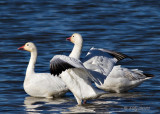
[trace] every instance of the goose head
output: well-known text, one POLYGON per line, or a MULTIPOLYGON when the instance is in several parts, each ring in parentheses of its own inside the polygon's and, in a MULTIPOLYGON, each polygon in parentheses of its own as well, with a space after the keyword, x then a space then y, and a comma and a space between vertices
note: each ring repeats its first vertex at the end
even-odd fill
POLYGON ((23 50, 27 51, 32 52, 37 50, 35 45, 33 45, 35 44, 31 42, 27 42, 26 44, 18 48, 18 50, 23 50))
POLYGON ((83 41, 82 36, 78 33, 73 33, 75 34, 71 34, 73 35, 65 40, 67 40, 71 42, 76 45, 82 45, 83 41))

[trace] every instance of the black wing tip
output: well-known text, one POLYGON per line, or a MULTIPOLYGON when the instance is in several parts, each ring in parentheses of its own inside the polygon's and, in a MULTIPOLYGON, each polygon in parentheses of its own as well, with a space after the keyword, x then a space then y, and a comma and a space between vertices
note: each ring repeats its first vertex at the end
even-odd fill
POLYGON ((53 70, 53 66, 51 64, 50 66, 50 74, 54 76, 55 76, 55 74, 53 70))
POLYGON ((128 58, 132 60, 134 59, 134 58, 125 54, 119 52, 115 52, 119 55, 114 57, 119 61, 122 60, 126 58, 128 58))
POLYGON ((154 75, 152 74, 148 74, 145 73, 143 74, 147 77, 154 77, 154 75))
POLYGON ((61 60, 59 61, 58 59, 58 62, 51 62, 50 67, 50 71, 51 75, 57 76, 55 75, 59 76, 62 72, 67 70, 68 69, 75 68, 75 67, 68 63, 61 60))
POLYGON ((50 74, 54 76, 58 76, 64 71, 58 72, 54 72, 50 67, 50 74))
POLYGON ((114 57, 119 61, 125 59, 125 58, 129 58, 133 60, 133 57, 131 57, 127 55, 120 52, 118 52, 110 50, 104 49, 104 52, 106 52, 113 56, 114 57))
POLYGON ((52 70, 54 69, 52 65, 51 64, 50 70, 50 74, 54 76, 58 76, 65 70, 58 69, 52 70))

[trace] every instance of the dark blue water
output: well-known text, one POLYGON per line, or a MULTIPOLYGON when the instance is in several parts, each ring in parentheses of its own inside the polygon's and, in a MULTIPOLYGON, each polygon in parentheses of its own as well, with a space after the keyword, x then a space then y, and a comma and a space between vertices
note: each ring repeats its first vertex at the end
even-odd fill
POLYGON ((112 113, 130 112, 139 113, 160 113, 160 74, 159 72, 160 64, 160 1, 156 0, 107 0, 83 0, 79 1, 73 0, 19 0, 1 0, 0 3, 0 112, 7 113, 68 113, 75 112, 112 113), (93 46, 122 52, 134 58, 134 60, 125 60, 118 63, 129 68, 136 68, 155 75, 155 77, 143 83, 143 84, 127 93, 119 94, 108 93, 101 98, 89 101, 88 104, 81 106, 76 106, 77 103, 71 93, 67 93, 65 97, 54 99, 36 98, 28 96, 23 89, 23 83, 25 75, 25 71, 29 60, 30 54, 27 52, 18 51, 17 48, 29 41, 33 42, 37 45, 39 54, 36 66, 36 72, 49 72, 49 62, 52 57, 57 54, 63 54, 68 55, 74 45, 64 40, 75 32, 82 34, 84 41, 84 45, 82 57, 83 58, 89 49, 93 46))

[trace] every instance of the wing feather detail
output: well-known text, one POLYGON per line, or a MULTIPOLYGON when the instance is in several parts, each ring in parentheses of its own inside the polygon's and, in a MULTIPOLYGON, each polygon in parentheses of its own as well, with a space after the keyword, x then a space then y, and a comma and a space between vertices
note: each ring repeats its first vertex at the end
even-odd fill
POLYGON ((81 68, 85 69, 82 63, 78 60, 64 55, 57 55, 53 57, 50 62, 50 73, 54 75, 58 75, 62 73, 64 71, 68 69, 75 68, 81 68))
POLYGON ((133 59, 133 58, 125 54, 118 52, 105 49, 99 49, 100 51, 109 53, 110 55, 114 57, 119 61, 124 59, 127 58, 133 59))
POLYGON ((87 54, 86 58, 82 61, 84 62, 93 57, 98 56, 103 56, 107 58, 112 58, 110 57, 115 58, 116 58, 118 62, 119 61, 122 60, 126 58, 128 58, 133 59, 133 58, 129 56, 119 52, 109 50, 100 48, 96 48, 92 47, 87 54))

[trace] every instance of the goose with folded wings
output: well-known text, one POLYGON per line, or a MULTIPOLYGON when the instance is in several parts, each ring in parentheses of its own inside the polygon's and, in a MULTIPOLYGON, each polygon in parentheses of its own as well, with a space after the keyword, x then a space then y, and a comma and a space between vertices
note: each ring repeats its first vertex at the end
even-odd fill
POLYGON ((43 97, 50 98, 62 96, 67 92, 68 92, 68 89, 63 81, 57 76, 53 77, 50 73, 36 73, 35 70, 35 65, 37 58, 37 49, 34 43, 30 42, 27 43, 19 48, 17 49, 20 50, 24 50, 30 52, 31 54, 30 60, 26 71, 26 74, 23 86, 26 93, 30 95, 30 96, 37 97, 43 97))

